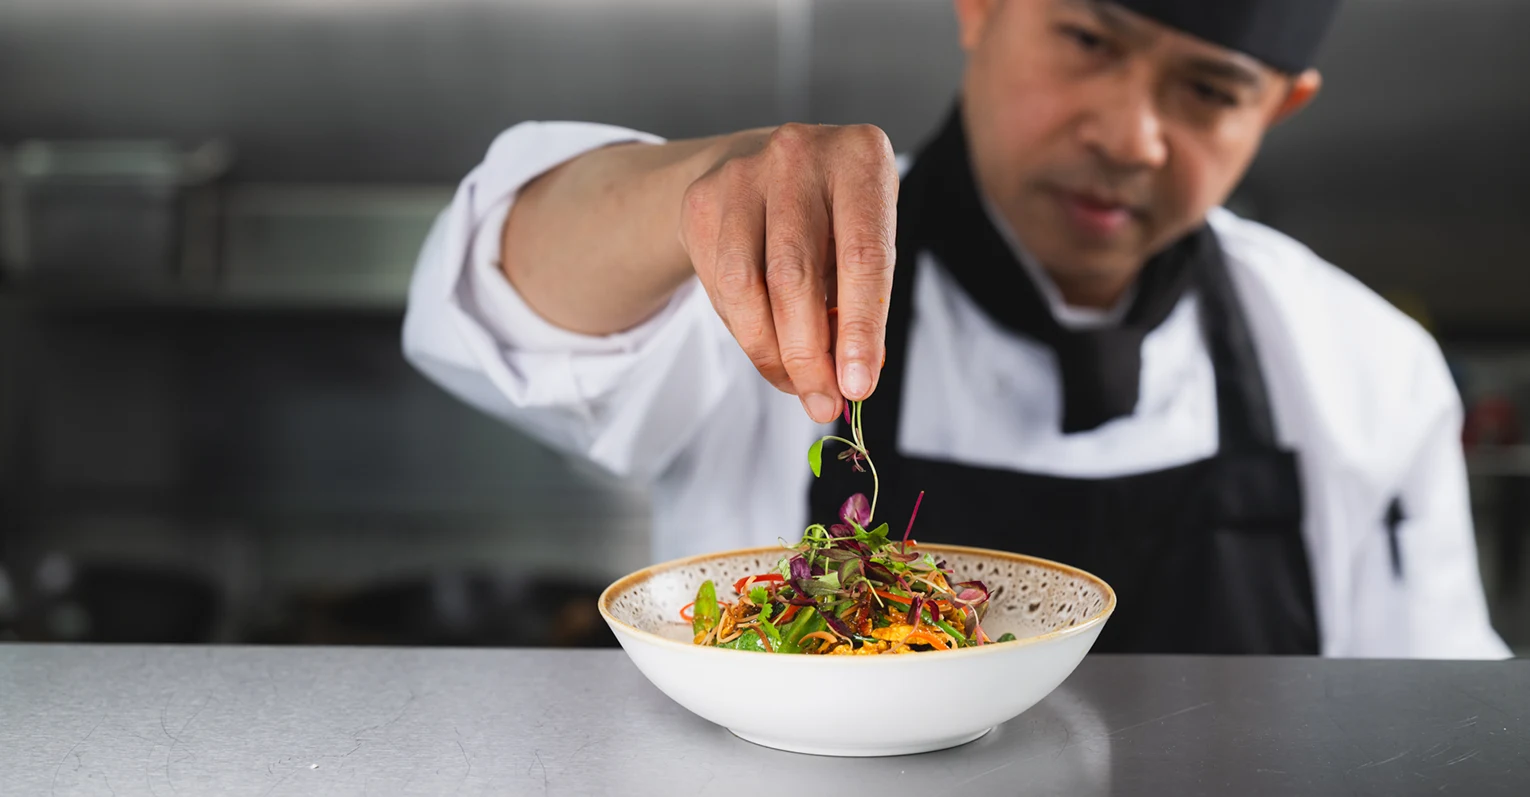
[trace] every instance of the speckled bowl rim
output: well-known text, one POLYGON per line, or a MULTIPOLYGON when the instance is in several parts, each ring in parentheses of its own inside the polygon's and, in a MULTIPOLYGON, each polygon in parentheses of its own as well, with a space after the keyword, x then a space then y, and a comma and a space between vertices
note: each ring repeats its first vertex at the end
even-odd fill
MULTIPOLYGON (((1117 600, 1114 590, 1106 581, 1085 570, 1048 559, 1005 551, 965 546, 932 543, 917 545, 921 551, 944 552, 1009 560, 1017 563, 1051 569, 1081 578, 1103 588, 1106 598, 1104 607, 1078 624, 1008 642, 944 651, 930 651, 918 654, 913 658, 926 661, 937 657, 941 660, 965 656, 985 655, 1083 634, 1105 622, 1114 611, 1117 600)), ((696 555, 655 564, 621 577, 603 590, 598 600, 598 610, 607 623, 648 642, 675 649, 692 651, 702 655, 759 654, 755 652, 691 644, 675 640, 638 628, 615 617, 608 607, 615 596, 666 570, 719 559, 776 553, 783 555, 792 549, 778 546, 763 546, 696 555)), ((910 659, 906 656, 872 656, 858 657, 801 655, 772 656, 774 660, 798 660, 805 662, 859 661, 865 666, 876 666, 873 662, 894 662, 910 659)))

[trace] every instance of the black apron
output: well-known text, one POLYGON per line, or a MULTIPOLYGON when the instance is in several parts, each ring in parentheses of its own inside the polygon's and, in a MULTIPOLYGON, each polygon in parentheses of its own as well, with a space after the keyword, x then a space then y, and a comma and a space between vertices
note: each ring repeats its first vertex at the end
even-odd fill
MULTIPOLYGON (((1250 333, 1215 239, 1208 227, 1196 232, 1145 269, 1143 279, 1171 280, 1176 269, 1199 295, 1203 330, 1216 375, 1220 444, 1215 457, 1177 467, 1116 478, 1064 478, 902 456, 895 440, 901 420, 916 264, 921 252, 979 251, 990 262, 943 264, 973 293, 961 273, 1024 275, 1006 245, 1003 257, 993 254, 1002 242, 979 206, 957 114, 944 132, 921 153, 900 188, 896 269, 887 331, 887 358, 877 395, 866 403, 863 431, 881 480, 879 516, 900 533, 921 490, 926 492, 913 534, 915 539, 1015 551, 1082 567, 1109 582, 1118 594, 1118 607, 1094 648, 1096 652, 1247 654, 1317 654, 1316 614, 1302 531, 1302 496, 1295 454, 1277 445, 1270 407, 1250 333), (971 248, 977 238, 990 246, 971 248)), ((850 493, 872 493, 870 476, 827 457, 822 475, 811 488, 810 505, 814 522, 830 522, 850 493)), ((1101 418, 1096 393, 1121 388, 1110 383, 1122 366, 1140 369, 1135 353, 1115 351, 1095 358, 1096 378, 1072 374, 1066 414, 1101 418)), ((1050 315, 1030 284, 1029 294, 997 297, 1008 306, 1022 300, 1050 315)), ((1057 342, 1063 382, 1069 382, 1068 342, 1057 342)), ((1128 414, 1136 399, 1137 371, 1129 374, 1129 406, 1114 415, 1128 414)), ((1156 290, 1156 297, 1175 305, 1183 291, 1156 290)), ((1161 308, 1138 332, 1139 337, 1168 314, 1161 308)), ((973 296, 982 307, 996 308, 994 296, 973 296)), ((838 434, 850 437, 842 419, 838 434)))

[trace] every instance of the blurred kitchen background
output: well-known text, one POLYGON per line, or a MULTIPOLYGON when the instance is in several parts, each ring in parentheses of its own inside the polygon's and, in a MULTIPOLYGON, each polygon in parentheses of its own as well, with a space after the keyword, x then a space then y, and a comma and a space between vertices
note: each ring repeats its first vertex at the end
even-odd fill
MULTIPOLYGON (((946 0, 0 0, 0 635, 31 639, 469 644, 607 644, 592 597, 610 578, 647 563, 647 507, 642 492, 559 455, 446 397, 400 358, 399 329, 413 259, 431 220, 498 131, 525 119, 593 119, 681 137, 791 120, 881 124, 901 151, 914 147, 949 105, 962 61, 946 0)), ((1498 629, 1523 653, 1530 652, 1530 447, 1524 437, 1530 407, 1530 162, 1522 151, 1530 136, 1530 4, 1521 0, 1350 0, 1321 64, 1328 82, 1316 107, 1274 135, 1235 202, 1238 209, 1297 236, 1426 322, 1447 349, 1463 388, 1482 564, 1498 629)))

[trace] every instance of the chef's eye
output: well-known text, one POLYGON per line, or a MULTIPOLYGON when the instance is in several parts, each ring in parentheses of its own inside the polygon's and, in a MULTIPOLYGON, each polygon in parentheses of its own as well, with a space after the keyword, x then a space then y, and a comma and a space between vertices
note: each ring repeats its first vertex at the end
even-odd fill
POLYGON ((1107 42, 1104 37, 1085 28, 1069 24, 1063 24, 1059 29, 1063 36, 1069 39, 1085 52, 1094 53, 1104 52, 1107 48, 1107 42))
POLYGON ((1220 89, 1203 81, 1192 81, 1189 88, 1199 100, 1211 105, 1226 108, 1235 108, 1240 104, 1238 98, 1233 94, 1220 89))

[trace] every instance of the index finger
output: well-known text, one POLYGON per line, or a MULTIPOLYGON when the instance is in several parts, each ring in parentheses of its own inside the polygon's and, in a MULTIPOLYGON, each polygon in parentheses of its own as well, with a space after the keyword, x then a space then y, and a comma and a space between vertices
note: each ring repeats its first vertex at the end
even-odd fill
POLYGON ((872 127, 879 142, 869 141, 852 156, 838 161, 830 176, 831 203, 836 254, 838 323, 835 361, 842 393, 853 401, 867 398, 875 388, 884 358, 886 325, 896 256, 895 238, 898 179, 893 157, 884 134, 872 127))

